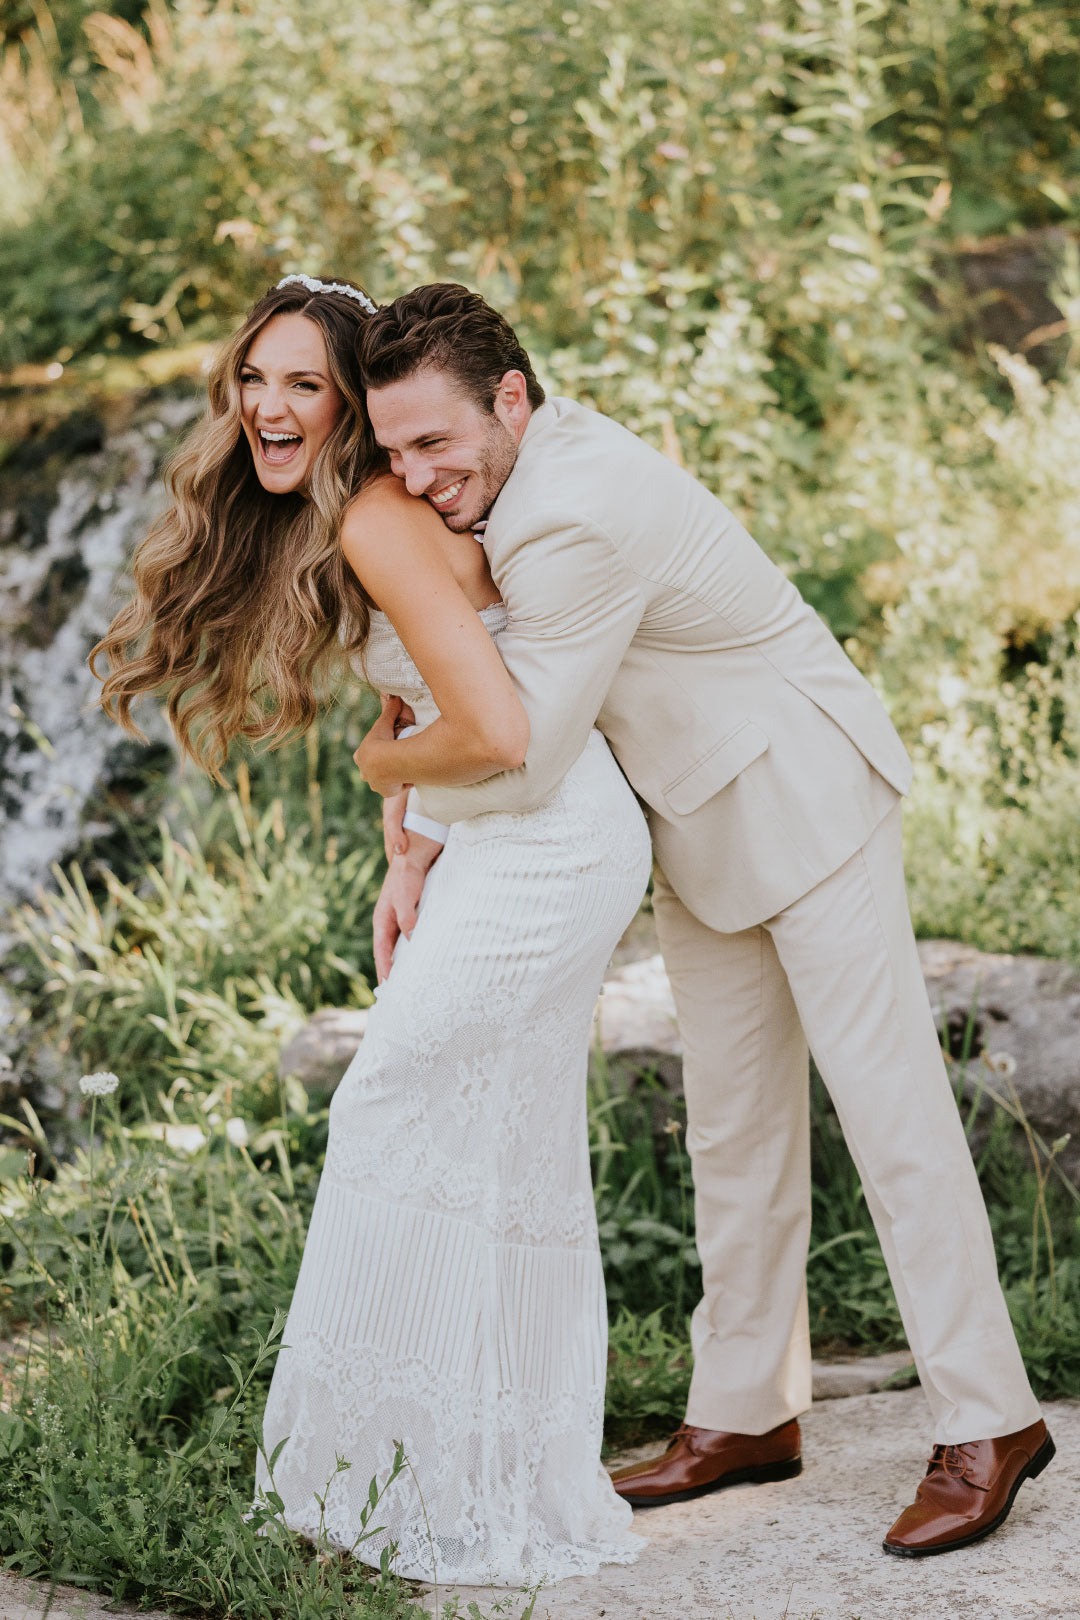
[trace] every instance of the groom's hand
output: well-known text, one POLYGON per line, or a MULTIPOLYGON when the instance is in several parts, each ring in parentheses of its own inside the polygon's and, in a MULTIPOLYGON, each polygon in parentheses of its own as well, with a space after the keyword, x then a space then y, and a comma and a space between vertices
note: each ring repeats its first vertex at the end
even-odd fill
POLYGON ((395 797, 404 787, 391 745, 396 741, 400 732, 415 724, 415 717, 411 708, 397 696, 382 694, 380 715, 355 751, 353 757, 362 777, 375 792, 385 797, 395 797))
POLYGON ((410 938, 417 919, 417 909, 427 875, 443 847, 440 843, 416 832, 409 835, 407 853, 393 855, 374 911, 373 934, 377 982, 382 984, 390 972, 393 951, 400 935, 410 938))

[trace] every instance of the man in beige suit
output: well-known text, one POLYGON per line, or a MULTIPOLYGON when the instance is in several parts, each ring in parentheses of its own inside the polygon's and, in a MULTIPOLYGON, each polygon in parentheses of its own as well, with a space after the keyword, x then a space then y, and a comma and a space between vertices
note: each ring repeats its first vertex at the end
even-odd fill
POLYGON ((878 698, 810 607, 727 510, 699 482, 614 422, 567 399, 546 400, 510 327, 476 295, 450 285, 417 289, 372 317, 361 344, 371 423, 397 474, 457 532, 478 527, 510 621, 498 645, 527 710, 532 733, 525 766, 461 788, 416 778, 420 799, 408 854, 392 862, 377 919, 383 949, 410 917, 425 867, 439 850, 430 823, 535 806, 554 790, 598 725, 647 810, 657 861, 653 907, 680 1023, 704 1295, 692 1318, 694 1368, 686 1420, 663 1457, 616 1475, 616 1487, 635 1506, 679 1500, 738 1481, 786 1478, 800 1469, 798 1417, 812 1399, 805 1268, 810 1221, 807 1045, 815 1056, 861 1176, 933 1421, 933 1454, 915 1500, 886 1535, 885 1549, 908 1557, 942 1552, 978 1539, 1001 1524, 1021 1483, 1041 1472, 1054 1450, 1030 1390, 1001 1292, 985 1209, 938 1045, 908 915, 901 858, 900 801, 912 777, 906 753, 878 698))

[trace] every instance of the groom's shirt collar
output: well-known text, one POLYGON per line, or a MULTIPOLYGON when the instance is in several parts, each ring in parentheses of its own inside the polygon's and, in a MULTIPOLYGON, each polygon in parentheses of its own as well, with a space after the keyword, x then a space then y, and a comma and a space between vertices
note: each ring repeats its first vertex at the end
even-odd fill
MULTIPOLYGON (((558 412, 552 400, 548 399, 534 409, 519 445, 519 457, 526 444, 535 436, 558 418, 558 412)), ((506 485, 505 483, 488 511, 473 527, 472 531, 476 539, 483 543, 486 530, 506 485)), ((513 468, 506 482, 509 483, 513 476, 513 468)))
POLYGON ((556 420, 558 413, 554 404, 550 399, 546 399, 543 403, 534 409, 519 445, 519 453, 529 441, 538 432, 556 420))

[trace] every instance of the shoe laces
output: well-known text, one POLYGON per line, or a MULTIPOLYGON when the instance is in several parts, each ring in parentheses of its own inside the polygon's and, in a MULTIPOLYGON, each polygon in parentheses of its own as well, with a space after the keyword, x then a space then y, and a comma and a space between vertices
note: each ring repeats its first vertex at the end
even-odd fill
POLYGON ((686 1440, 690 1451, 694 1450, 693 1442, 696 1431, 695 1427, 684 1421, 679 1426, 670 1436, 669 1447, 673 1446, 680 1440, 686 1440))
POLYGON ((974 1458, 969 1455, 964 1445, 936 1443, 928 1460, 928 1470, 938 1465, 948 1477, 959 1480, 967 1478, 974 1458))

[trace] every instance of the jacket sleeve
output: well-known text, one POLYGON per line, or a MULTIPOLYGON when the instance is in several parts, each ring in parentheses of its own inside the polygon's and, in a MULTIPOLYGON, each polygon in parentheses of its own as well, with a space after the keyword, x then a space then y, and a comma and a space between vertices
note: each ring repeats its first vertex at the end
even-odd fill
POLYGON ((498 569, 498 582, 510 619, 498 642, 499 651, 519 693, 530 721, 530 738, 525 765, 466 787, 419 786, 422 813, 445 824, 487 811, 513 812, 533 809, 551 793, 580 754, 644 612, 645 598, 642 583, 625 565, 607 534, 592 522, 561 519, 543 525, 535 516, 520 539, 499 546, 507 560, 498 569))

